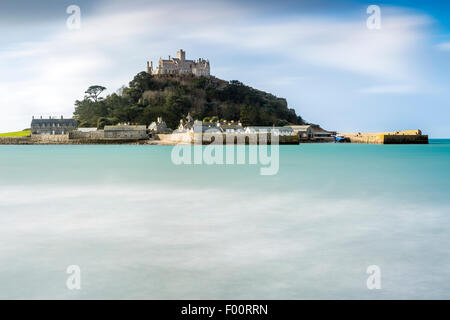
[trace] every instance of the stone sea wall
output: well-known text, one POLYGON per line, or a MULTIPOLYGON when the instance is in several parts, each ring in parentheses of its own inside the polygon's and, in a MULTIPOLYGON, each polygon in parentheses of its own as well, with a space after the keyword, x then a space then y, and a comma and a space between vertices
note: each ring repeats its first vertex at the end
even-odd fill
POLYGON ((69 133, 69 138, 70 140, 77 139, 103 139, 105 138, 104 133, 104 131, 100 130, 98 131, 85 132, 77 131, 73 131, 69 133))
MULTIPOLYGON (((74 131, 69 134, 61 135, 34 135, 31 137, 5 138, 0 138, 0 144, 147 144, 155 144, 171 145, 182 144, 188 144, 199 143, 207 145, 219 141, 220 144, 233 144, 237 145, 260 144, 272 144, 271 135, 266 133, 250 133, 246 134, 242 133, 213 133, 195 134, 191 132, 167 134, 159 134, 155 135, 155 140, 149 140, 147 134, 144 138, 141 134, 136 135, 124 136, 120 135, 120 138, 106 138, 103 131, 84 132, 74 131)), ((299 144, 299 139, 298 135, 290 136, 281 135, 277 137, 279 144, 299 144)))
MULTIPOLYGON (((243 145, 254 144, 271 144, 271 135, 264 133, 250 133, 246 134, 240 133, 202 133, 204 134, 187 132, 185 133, 161 134, 157 134, 157 139, 161 141, 164 144, 202 144, 207 145, 219 140, 219 144, 243 145)), ((287 136, 279 135, 278 140, 279 144, 299 144, 299 139, 297 135, 293 136, 287 136)))
POLYGON ((77 131, 73 131, 69 133, 69 140, 75 140, 79 139, 82 140, 99 140, 103 139, 138 140, 145 140, 149 138, 145 130, 106 130, 108 131, 101 130, 96 131, 85 132, 77 131))
POLYGON ((92 132, 87 135, 74 131, 69 138, 69 134, 63 135, 44 135, 40 134, 29 137, 0 137, 0 145, 49 145, 53 144, 57 145, 66 144, 74 144, 78 145, 85 144, 145 144, 148 140, 139 139, 133 138, 121 138, 117 139, 113 138, 106 138, 101 134, 92 132))
POLYGON ((193 133, 187 132, 186 133, 182 133, 164 134, 156 134, 155 138, 161 142, 163 144, 169 144, 167 145, 176 144, 191 144, 193 140, 193 133))
POLYGON ((17 145, 40 144, 65 144, 69 143, 69 134, 61 135, 49 135, 41 134, 39 135, 34 135, 30 137, 0 137, 0 144, 17 145))
POLYGON ((33 144, 33 143, 30 137, 0 137, 0 145, 24 145, 33 144))
POLYGON ((428 135, 423 135, 420 130, 412 130, 408 131, 387 132, 365 133, 346 133, 338 134, 344 136, 352 143, 379 144, 428 144, 428 135))
POLYGON ((34 143, 41 144, 64 144, 69 143, 69 134, 59 135, 52 135, 40 134, 38 135, 32 135, 30 140, 34 143))
MULTIPOLYGON (((267 133, 225 133, 227 134, 220 133, 216 134, 212 133, 204 133, 203 137, 197 136, 194 137, 194 140, 199 139, 203 139, 203 144, 207 144, 214 143, 217 139, 219 144, 236 145, 263 144, 272 144, 271 134, 267 133)), ((299 137, 296 135, 279 135, 274 142, 275 144, 278 139, 278 144, 299 144, 299 137)))

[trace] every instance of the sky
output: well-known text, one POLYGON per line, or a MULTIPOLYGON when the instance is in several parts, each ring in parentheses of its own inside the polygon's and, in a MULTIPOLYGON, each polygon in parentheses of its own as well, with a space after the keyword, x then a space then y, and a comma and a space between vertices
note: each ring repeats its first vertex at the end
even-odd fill
POLYGON ((174 1, 64 0, 16 1, 2 0, 0 9, 0 133, 29 128, 32 116, 73 116, 75 99, 82 99, 89 85, 104 85, 110 94, 130 82, 136 73, 146 70, 146 61, 174 55, 181 48, 186 49, 188 59, 206 58, 211 61, 211 74, 226 80, 236 80, 287 99, 289 106, 310 123, 318 123, 327 129, 341 132, 358 131, 385 131, 419 129, 433 138, 450 138, 450 2, 413 0, 369 1, 348 0, 282 1, 224 1, 210 0, 174 1), (380 29, 370 29, 366 24, 371 15, 366 12, 370 4, 380 7, 380 29), (71 15, 66 9, 71 5, 76 5, 81 9, 80 29, 68 28, 67 21, 71 15))

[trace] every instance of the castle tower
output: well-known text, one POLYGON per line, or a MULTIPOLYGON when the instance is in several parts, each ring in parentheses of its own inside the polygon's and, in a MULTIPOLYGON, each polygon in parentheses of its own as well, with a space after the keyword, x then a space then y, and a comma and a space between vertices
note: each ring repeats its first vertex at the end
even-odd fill
POLYGON ((152 74, 153 74, 153 61, 147 61, 147 73, 152 74))
POLYGON ((182 61, 186 60, 185 59, 185 56, 186 54, 184 50, 180 49, 181 50, 177 51, 177 58, 181 60, 182 61))

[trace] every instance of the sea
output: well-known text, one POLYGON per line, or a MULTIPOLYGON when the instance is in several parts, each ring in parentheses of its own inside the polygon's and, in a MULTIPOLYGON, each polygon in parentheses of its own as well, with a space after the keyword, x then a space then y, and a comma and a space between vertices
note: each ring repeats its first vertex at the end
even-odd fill
POLYGON ((262 162, 238 164, 176 163, 173 146, 127 145, 62 145, 0 146, 0 299, 450 299, 450 140, 431 140, 428 145, 303 144, 296 146, 281 146, 270 154, 278 159, 277 171, 268 175, 261 174, 262 162))

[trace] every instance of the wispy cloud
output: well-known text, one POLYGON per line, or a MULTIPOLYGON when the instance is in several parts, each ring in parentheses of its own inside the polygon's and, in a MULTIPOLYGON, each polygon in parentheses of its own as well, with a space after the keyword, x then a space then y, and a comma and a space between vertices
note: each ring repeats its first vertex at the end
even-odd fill
POLYGON ((439 44, 438 43, 437 47, 439 50, 446 51, 450 51, 450 42, 444 42, 439 44))
POLYGON ((376 85, 378 86, 373 86, 366 88, 362 90, 363 93, 372 94, 409 94, 415 92, 416 88, 412 86, 406 85, 376 85))
POLYGON ((423 36, 418 29, 429 23, 429 19, 424 16, 395 15, 384 18, 383 27, 381 31, 370 31, 363 24, 364 16, 350 20, 333 20, 321 18, 308 18, 301 15, 294 20, 274 23, 266 21, 258 23, 235 25, 227 29, 212 26, 205 31, 189 33, 184 36, 192 40, 202 39, 211 43, 222 45, 232 46, 233 50, 252 50, 256 54, 271 54, 277 59, 288 59, 296 63, 309 63, 321 67, 332 68, 379 78, 394 79, 411 79, 412 73, 408 65, 412 56, 405 53, 409 53, 423 36))

